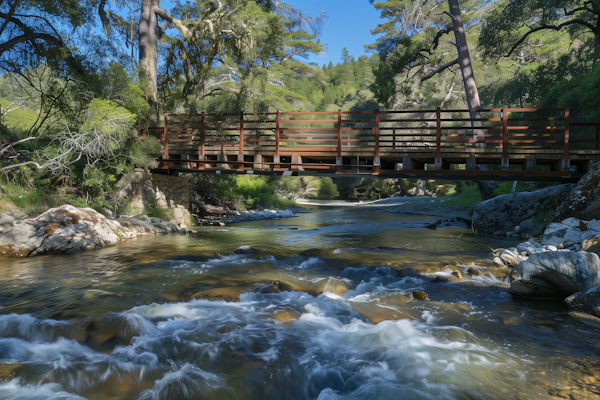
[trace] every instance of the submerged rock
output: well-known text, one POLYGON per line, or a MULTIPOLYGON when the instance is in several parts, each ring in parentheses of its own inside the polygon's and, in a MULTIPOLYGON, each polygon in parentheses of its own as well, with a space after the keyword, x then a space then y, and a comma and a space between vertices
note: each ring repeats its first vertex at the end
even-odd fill
POLYGON ((252 288, 248 287, 224 287, 222 288, 216 288, 205 290, 195 293, 192 297, 192 299, 200 299, 216 301, 236 302, 240 302, 240 294, 247 292, 252 288))
POLYGON ((235 250, 234 253, 235 254, 253 255, 258 253, 258 250, 255 249, 250 246, 241 246, 235 250))
POLYGON ((178 255, 173 257, 169 260, 181 261, 196 262, 206 262, 212 260, 217 259, 220 257, 217 255, 213 256, 199 255, 178 255))
POLYGON ((425 292, 421 290, 417 290, 412 292, 411 295, 414 300, 428 301, 430 300, 429 297, 426 292, 425 292))
POLYGON ((297 313, 293 311, 278 311, 270 316, 270 318, 274 319, 274 320, 283 325, 288 325, 300 319, 300 315, 297 313))
POLYGON ((540 300, 561 300, 575 293, 600 283, 600 259, 596 254, 583 252, 547 252, 534 254, 527 260, 520 263, 511 273, 511 294, 518 297, 540 300))

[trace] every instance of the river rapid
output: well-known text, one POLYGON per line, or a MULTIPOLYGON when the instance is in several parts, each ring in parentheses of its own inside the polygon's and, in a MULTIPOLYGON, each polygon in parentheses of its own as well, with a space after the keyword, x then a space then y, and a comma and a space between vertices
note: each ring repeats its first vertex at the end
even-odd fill
POLYGON ((478 240, 465 228, 449 227, 432 230, 422 227, 429 217, 378 213, 349 209, 329 209, 286 220, 249 222, 223 227, 198 228, 194 234, 139 238, 111 248, 75 254, 0 261, 0 399, 328 399, 600 399, 600 327, 571 316, 564 305, 514 301, 507 292, 509 283, 491 266, 489 248, 511 244, 478 240), (241 245, 253 246, 259 254, 229 255, 241 245), (456 282, 446 264, 457 265, 465 279, 456 282), (223 256, 209 260, 181 256, 214 255, 217 250, 223 256), (465 271, 472 266, 482 274, 471 278, 465 271))

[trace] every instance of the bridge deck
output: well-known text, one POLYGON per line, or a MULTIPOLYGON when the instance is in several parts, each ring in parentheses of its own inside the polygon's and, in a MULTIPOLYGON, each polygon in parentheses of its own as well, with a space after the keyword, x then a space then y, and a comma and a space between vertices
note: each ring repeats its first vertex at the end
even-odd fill
POLYGON ((228 114, 165 114, 165 127, 148 129, 165 145, 158 172, 179 171, 202 173, 238 173, 347 176, 366 175, 385 177, 410 177, 460 179, 511 179, 573 181, 589 170, 594 160, 600 159, 600 123, 585 122, 571 117, 568 109, 503 109, 470 110, 440 110, 336 112, 228 114), (485 163, 491 171, 465 170, 465 165, 471 166, 485 163))

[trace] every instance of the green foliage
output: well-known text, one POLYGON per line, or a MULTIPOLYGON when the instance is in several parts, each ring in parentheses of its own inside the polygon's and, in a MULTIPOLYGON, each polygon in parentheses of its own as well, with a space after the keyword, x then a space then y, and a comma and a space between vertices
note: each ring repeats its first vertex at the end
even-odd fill
POLYGON ((290 198, 296 198, 303 188, 302 181, 282 179, 281 177, 270 177, 243 175, 191 175, 190 180, 190 189, 205 202, 217 204, 223 202, 233 209, 237 207, 251 209, 259 207, 279 209, 296 205, 290 198))
POLYGON ((327 177, 321 177, 320 180, 320 185, 317 196, 319 199, 328 200, 334 199, 339 196, 339 192, 336 185, 333 182, 331 178, 327 177))
POLYGON ((16 207, 20 208, 26 213, 41 213, 47 209, 55 206, 55 201, 49 194, 48 187, 31 187, 24 184, 20 185, 9 181, 5 179, 0 179, 0 214, 6 210, 16 207))
POLYGON ((471 182, 467 182, 469 183, 464 183, 457 187, 458 197, 450 198, 446 203, 447 205, 458 206, 466 206, 475 205, 481 202, 482 198, 478 188, 476 184, 471 182))

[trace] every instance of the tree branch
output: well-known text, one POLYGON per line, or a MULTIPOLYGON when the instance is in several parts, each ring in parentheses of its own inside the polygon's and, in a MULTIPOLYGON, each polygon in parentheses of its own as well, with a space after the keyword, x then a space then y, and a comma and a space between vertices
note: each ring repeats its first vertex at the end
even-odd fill
POLYGON ((433 49, 437 49, 437 48, 439 45, 439 41, 443 35, 448 34, 454 30, 451 28, 445 28, 445 29, 438 31, 435 36, 433 40, 433 49))
POLYGON ((154 7, 153 12, 158 16, 159 16, 168 22, 176 26, 184 36, 187 39, 189 35, 189 29, 183 24, 181 20, 174 18, 170 13, 163 9, 159 7, 154 7))
POLYGON ((526 33, 515 43, 504 57, 509 57, 515 49, 519 46, 526 40, 528 36, 536 32, 544 30, 552 30, 559 31, 563 28, 567 26, 578 24, 582 25, 586 27, 596 34, 600 33, 600 30, 592 25, 586 21, 578 19, 574 19, 563 23, 556 26, 554 25, 542 25, 536 28, 532 28, 526 33))
POLYGON ((10 165, 6 167, 0 168, 0 173, 3 172, 7 171, 11 169, 19 168, 24 166, 33 165, 39 170, 39 169, 43 169, 44 167, 40 165, 36 162, 32 161, 27 161, 29 162, 26 162, 18 164, 10 165))
POLYGON ((7 144, 6 146, 1 149, 0 150, 0 155, 4 153, 15 146, 16 146, 31 140, 38 140, 41 138, 39 137, 30 137, 11 143, 7 144))
POLYGON ((423 77, 420 81, 423 82, 431 78, 436 74, 452 66, 453 65, 458 64, 458 59, 456 59, 452 61, 441 66, 434 70, 429 74, 423 77))

